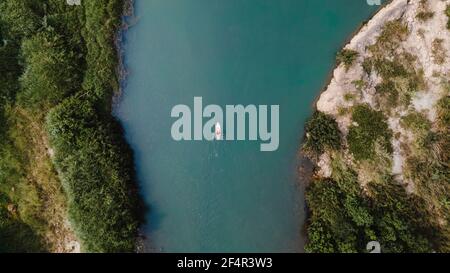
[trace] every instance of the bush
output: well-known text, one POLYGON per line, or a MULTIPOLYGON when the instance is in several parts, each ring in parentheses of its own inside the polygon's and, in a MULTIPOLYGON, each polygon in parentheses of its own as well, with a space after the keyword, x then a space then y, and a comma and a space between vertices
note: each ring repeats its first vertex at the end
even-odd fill
POLYGON ((375 88, 376 92, 378 93, 383 100, 381 104, 385 106, 387 106, 388 109, 396 107, 398 105, 399 97, 399 92, 396 87, 394 82, 390 80, 385 80, 378 84, 375 88))
POLYGON ((318 220, 314 220, 309 224, 307 228, 308 236, 308 241, 305 247, 305 251, 309 253, 336 253, 337 251, 333 243, 333 234, 327 229, 327 225, 318 220))
POLYGON ((450 29, 450 5, 447 5, 447 9, 446 7, 445 13, 449 19, 448 20, 447 25, 447 29, 450 29))
POLYGON ((69 98, 50 112, 47 123, 50 141, 55 150, 54 162, 59 172, 69 200, 69 215, 73 222, 77 234, 82 241, 86 250, 94 252, 126 252, 133 251, 139 223, 141 207, 138 201, 138 195, 133 174, 134 173, 132 155, 122 136, 122 133, 118 125, 114 120, 106 121, 97 114, 93 103, 75 98, 69 98))
POLYGON ((345 194, 333 180, 327 179, 318 179, 313 181, 307 190, 306 198, 311 215, 309 224, 307 228, 309 237, 309 241, 305 247, 306 251, 311 252, 358 252, 359 247, 357 242, 358 234, 357 230, 346 213, 346 209, 336 210, 336 208, 344 208, 343 200, 345 200, 345 194))
POLYGON ((381 56, 369 58, 365 59, 363 66, 364 70, 369 74, 374 70, 381 76, 382 81, 376 88, 377 94, 380 100, 379 104, 382 109, 389 111, 401 102, 404 106, 408 106, 414 93, 426 87, 426 84, 423 77, 423 70, 419 69, 415 69, 416 63, 415 65, 416 58, 410 54, 404 53, 399 55, 395 55, 392 60, 381 56))
POLYGON ((440 99, 437 103, 437 113, 438 117, 437 120, 439 125, 445 130, 449 130, 450 126, 450 96, 444 96, 444 97, 440 99))
POLYGON ((350 152, 351 152, 356 160, 374 159, 375 153, 375 143, 378 142, 388 153, 392 153, 392 147, 390 142, 392 137, 392 132, 389 128, 386 122, 386 119, 382 112, 373 110, 369 105, 356 105, 352 111, 352 119, 356 124, 351 125, 349 129, 349 133, 347 137, 350 152))
POLYGON ((401 125, 405 128, 410 129, 414 132, 420 134, 426 134, 431 128, 431 123, 426 117, 424 114, 418 112, 412 111, 406 115, 401 118, 401 125))
POLYGON ((338 63, 339 64, 343 63, 346 69, 348 70, 353 64, 359 55, 360 54, 356 51, 348 49, 344 49, 338 53, 336 58, 338 63))
POLYGON ((430 19, 434 16, 434 12, 431 12, 428 5, 428 0, 420 0, 417 15, 416 13, 416 18, 420 20, 421 21, 426 21, 430 19))
POLYGON ((434 63, 441 65, 444 63, 447 57, 447 55, 445 47, 443 46, 444 40, 439 38, 437 38, 433 41, 432 46, 432 54, 434 61, 434 63))
POLYGON ((83 84, 83 88, 92 92, 97 96, 105 100, 105 105, 110 105, 112 96, 118 88, 118 82, 116 76, 117 67, 118 63, 117 54, 114 42, 114 35, 121 21, 120 21, 123 4, 123 0, 99 0, 97 1, 87 1, 83 4, 85 8, 86 17, 85 26, 82 32, 87 52, 86 61, 87 65, 86 72, 83 84))
MULTIPOLYGON (((441 234, 432 223, 432 218, 427 212, 423 200, 414 195, 408 195, 402 186, 396 185, 389 179, 381 184, 369 183, 368 188, 369 195, 364 194, 361 190, 354 192, 350 187, 331 179, 314 179, 306 191, 306 198, 310 215, 307 227, 308 235, 308 241, 305 247, 306 251, 323 253, 338 252, 366 252, 365 248, 367 243, 374 240, 380 242, 383 252, 429 252, 435 249, 440 249, 441 234)), ((350 184, 358 186, 356 176, 352 175, 352 171, 347 171, 345 184, 350 184)))
POLYGON ((394 50, 398 43, 406 39, 409 31, 408 26, 400 19, 396 20, 390 21, 383 26, 382 32, 378 38, 377 43, 373 46, 371 46, 372 52, 376 54, 378 53, 383 54, 383 49, 394 50))
POLYGON ((403 187, 394 183, 392 180, 388 180, 384 185, 378 184, 370 183, 368 188, 372 199, 370 203, 375 225, 373 229, 379 236, 379 241, 382 246, 383 252, 431 252, 438 242, 438 238, 435 237, 436 233, 435 228, 430 223, 432 216, 428 215, 423 205, 423 200, 415 195, 408 195, 403 187))
POLYGON ((32 35, 40 27, 41 23, 41 19, 39 14, 42 14, 42 5, 39 0, 23 0, 21 1, 2 1, 0 4, 0 10, 2 11, 0 14, 0 20, 6 23, 9 34, 13 37, 18 39, 32 35))
POLYGON ((314 155, 319 155, 328 149, 339 149, 341 140, 340 132, 337 124, 333 117, 330 116, 319 111, 316 111, 313 115, 311 119, 306 123, 306 140, 304 146, 305 151, 310 153, 314 155))
POLYGON ((68 52, 61 36, 55 33, 47 32, 41 32, 23 41, 22 50, 26 68, 20 80, 23 89, 19 95, 19 99, 21 103, 29 105, 38 104, 37 106, 41 106, 44 104, 55 105, 70 94, 74 93, 80 86, 81 82, 81 74, 74 65, 76 65, 77 61, 75 52, 68 52))

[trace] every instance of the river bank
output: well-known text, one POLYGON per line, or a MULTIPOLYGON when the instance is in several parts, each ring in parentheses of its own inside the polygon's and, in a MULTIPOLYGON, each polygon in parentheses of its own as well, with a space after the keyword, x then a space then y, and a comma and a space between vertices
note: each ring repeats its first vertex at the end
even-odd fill
MULTIPOLYGON (((135 0, 124 0, 124 6, 121 18, 122 22, 114 40, 115 40, 115 45, 118 55, 118 65, 117 72, 119 84, 119 91, 113 96, 112 111, 112 115, 116 117, 118 116, 118 111, 120 104, 122 101, 127 84, 127 78, 129 74, 125 59, 126 53, 125 48, 127 32, 135 25, 138 23, 138 18, 135 13, 135 0)), ((144 225, 148 224, 147 219, 142 219, 140 227, 138 229, 136 240, 136 247, 135 249, 137 253, 143 253, 151 247, 146 246, 145 242, 149 239, 143 230, 144 225)), ((143 214, 150 209, 147 204, 143 204, 141 213, 143 214)), ((138 188, 140 193, 142 190, 139 184, 139 179, 137 179, 138 188)), ((125 131, 122 137, 126 137, 125 131)), ((136 153, 132 148, 133 155, 136 153)))
POLYGON ((111 115, 112 101, 119 88, 118 73, 118 52, 114 42, 121 23, 124 1, 120 0, 84 1, 79 5, 69 5, 64 1, 50 0, 33 4, 6 0, 1 3, 1 36, 8 41, 0 50, 1 55, 6 57, 7 73, 1 73, 5 84, 0 90, 1 129, 0 158, 1 176, 0 203, 0 252, 133 252, 136 248, 136 239, 142 218, 143 207, 135 178, 133 154, 123 137, 123 130, 115 118, 111 115))
POLYGON ((445 205, 438 203, 450 193, 445 184, 445 167, 437 167, 432 171, 440 174, 436 181, 437 185, 432 187, 424 182, 412 165, 413 161, 428 162, 439 165, 448 163, 447 159, 438 153, 437 158, 428 158, 422 153, 431 147, 446 145, 444 139, 437 137, 437 142, 424 144, 421 140, 426 132, 417 129, 418 124, 438 135, 446 131, 444 117, 440 116, 447 103, 448 87, 445 78, 450 71, 446 52, 450 51, 447 26, 446 1, 410 1, 394 0, 379 11, 351 40, 340 54, 342 62, 333 72, 333 78, 316 103, 317 112, 308 124, 303 150, 316 165, 312 183, 306 193, 311 215, 308 220, 308 233, 310 240, 307 249, 313 252, 365 252, 365 240, 380 240, 385 251, 391 252, 445 250, 448 244, 448 222, 445 218, 445 205), (407 230, 397 230, 385 219, 379 219, 379 199, 387 196, 403 204, 405 211, 399 211, 387 205, 384 214, 396 214, 395 219, 404 224, 407 230), (324 214, 330 205, 319 201, 324 194, 335 196, 334 206, 342 209, 328 215, 324 214), (419 209, 427 220, 426 224, 415 223, 411 214, 417 214, 419 209), (334 228, 336 220, 348 226, 346 231, 337 232, 334 228), (420 245, 400 238, 406 234, 424 242, 420 245), (383 234, 388 227, 398 239, 387 239, 383 234), (439 230, 437 238, 426 237, 430 230, 439 230), (421 199, 428 204, 424 208, 417 205, 415 199, 421 199), (433 187, 439 187, 442 195, 435 195, 433 187), (414 145, 414 150, 405 150, 406 145, 414 145), (364 236, 353 234, 363 231, 364 236))

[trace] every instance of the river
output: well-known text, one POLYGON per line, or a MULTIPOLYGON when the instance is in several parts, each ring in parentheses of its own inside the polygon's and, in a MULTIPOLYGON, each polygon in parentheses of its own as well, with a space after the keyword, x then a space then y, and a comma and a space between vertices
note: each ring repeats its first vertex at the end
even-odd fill
POLYGON ((123 45, 125 65, 129 73, 121 99, 115 111, 124 126, 126 137, 135 152, 136 168, 143 197, 149 208, 146 224, 142 231, 147 235, 146 251, 178 252, 301 252, 303 248, 302 229, 304 217, 304 197, 297 176, 297 153, 303 133, 304 122, 311 115, 314 101, 323 87, 335 62, 335 54, 347 39, 377 8, 361 0, 135 0, 136 24, 127 31, 123 45), (174 121, 170 114, 173 106, 183 104, 193 107, 194 96, 203 97, 203 104, 234 105, 280 105, 279 149, 272 152, 260 152, 259 141, 174 141, 171 136, 171 127, 174 121))

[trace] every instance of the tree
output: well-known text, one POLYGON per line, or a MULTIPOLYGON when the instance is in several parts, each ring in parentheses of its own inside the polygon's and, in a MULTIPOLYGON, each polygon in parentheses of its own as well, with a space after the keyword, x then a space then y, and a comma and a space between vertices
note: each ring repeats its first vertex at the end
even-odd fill
POLYGON ((337 124, 333 117, 330 116, 319 111, 316 111, 313 115, 311 119, 306 123, 306 140, 304 146, 305 151, 314 155, 319 155, 328 149, 339 149, 341 140, 340 132, 337 124))

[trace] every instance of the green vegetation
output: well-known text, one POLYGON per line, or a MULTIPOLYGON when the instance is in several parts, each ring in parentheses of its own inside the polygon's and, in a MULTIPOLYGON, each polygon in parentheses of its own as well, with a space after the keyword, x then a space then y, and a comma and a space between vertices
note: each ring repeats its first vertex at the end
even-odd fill
POLYGON ((385 106, 385 108, 391 109, 396 107, 398 105, 399 101, 399 92, 394 82, 389 80, 382 82, 375 87, 376 93, 380 96, 379 100, 379 104, 385 106))
POLYGON ((401 42, 403 42, 408 37, 409 31, 407 25, 400 20, 394 20, 386 23, 382 31, 375 44, 367 47, 373 56, 365 59, 362 64, 364 71, 368 74, 375 72, 382 78, 382 82, 376 87, 377 94, 376 99, 379 107, 384 111, 389 112, 393 109, 399 106, 408 107, 415 92, 425 88, 425 82, 423 78, 423 70, 417 68, 416 57, 406 53, 399 54, 396 50, 401 42))
POLYGON ((448 86, 447 95, 438 101, 437 106, 437 112, 438 118, 437 118, 439 122, 438 125, 440 126, 441 130, 450 130, 450 83, 449 81, 448 86))
POLYGON ((60 102, 69 95, 74 93, 80 85, 81 79, 81 72, 71 64, 77 63, 76 52, 65 50, 66 46, 62 36, 52 31, 44 31, 23 40, 22 45, 21 52, 25 62, 24 66, 25 70, 20 79, 22 88, 21 92, 17 95, 20 103, 39 108, 45 105, 55 105, 60 102))
POLYGON ((422 21, 426 21, 430 19, 434 16, 434 12, 426 11, 420 11, 416 16, 418 19, 422 21))
POLYGON ((333 252, 366 252, 366 244, 371 241, 379 241, 382 247, 382 252, 428 252, 437 246, 440 238, 436 236, 435 227, 422 220, 429 218, 421 200, 416 196, 409 196, 402 187, 398 185, 389 177, 383 184, 373 183, 368 184, 369 192, 363 192, 357 180, 356 172, 346 167, 340 158, 335 158, 333 164, 333 176, 328 179, 317 179, 312 181, 307 191, 306 197, 311 216, 307 226, 309 240, 306 246, 306 251, 326 253, 333 252))
POLYGON ((433 214, 432 221, 444 231, 441 239, 439 248, 447 252, 450 251, 450 228, 447 223, 450 221, 450 185, 449 158, 448 151, 450 148, 450 141, 448 137, 450 128, 450 97, 444 96, 437 104, 437 111, 438 115, 437 119, 436 128, 432 129, 429 121, 422 115, 418 113, 412 113, 402 119, 402 124, 412 130, 415 134, 416 140, 408 155, 405 165, 405 177, 412 180, 416 186, 418 194, 424 199, 428 211, 433 214))
POLYGON ((331 149, 339 149, 341 141, 340 131, 336 122, 332 117, 321 112, 316 111, 313 116, 306 124, 306 138, 304 146, 304 150, 311 155, 319 155, 325 151, 331 149))
POLYGON ((0 202, 2 205, 0 208, 0 252, 5 253, 5 252, 10 253, 40 252, 44 249, 42 240, 30 227, 12 215, 3 205, 4 204, 9 202, 6 196, 0 196, 0 202), (25 246, 24 242, 27 242, 25 246))
POLYGON ((351 101, 355 99, 355 95, 351 93, 348 93, 344 94, 344 100, 347 101, 351 101))
POLYGON ((449 19, 448 20, 447 25, 447 29, 450 29, 450 4, 448 5, 447 6, 447 7, 445 11, 445 13, 449 19))
POLYGON ((414 140, 410 142, 408 146, 403 148, 408 154, 412 154, 417 155, 421 154, 426 157, 428 157, 430 147, 430 143, 433 141, 436 136, 432 130, 432 124, 423 113, 415 112, 417 111, 410 110, 408 114, 402 117, 400 121, 400 125, 414 135, 414 140))
POLYGON ((409 31, 407 24, 406 24, 400 20, 395 20, 387 22, 384 26, 382 32, 378 38, 377 42, 373 45, 369 47, 370 51, 378 58, 386 55, 387 54, 393 53, 400 42, 404 41, 408 37, 409 31))
POLYGON ((349 131, 347 138, 350 152, 351 152, 356 160, 374 159, 375 155, 375 144, 379 143, 383 149, 390 153, 392 152, 392 148, 390 142, 392 135, 392 133, 387 124, 386 119, 382 112, 373 110, 369 105, 356 105, 352 111, 352 119, 356 124, 351 125, 349 131))
POLYGON ((84 1, 81 6, 70 6, 60 0, 1 0, 0 5, 0 39, 5 42, 0 45, 0 79, 2 83, 0 89, 0 251, 65 251, 61 243, 67 237, 73 238, 71 231, 64 224, 68 216, 84 251, 101 252, 125 252, 134 251, 138 225, 141 221, 141 207, 135 183, 132 153, 123 138, 120 126, 110 113, 112 97, 119 87, 116 72, 118 61, 114 41, 114 36, 120 24, 123 0, 84 1))
POLYGON ((416 112, 411 112, 405 116, 402 117, 401 122, 402 126, 406 128, 410 129, 417 133, 428 133, 428 132, 431 128, 431 123, 423 114, 416 112))
POLYGON ((48 129, 50 137, 50 141, 56 152, 54 159, 55 165, 60 172, 63 184, 69 199, 69 217, 74 221, 76 230, 85 247, 91 251, 102 252, 132 251, 134 247, 134 241, 139 223, 139 206, 133 176, 133 162, 130 151, 122 139, 119 125, 111 118, 109 122, 97 112, 92 102, 78 98, 69 98, 52 110, 48 116, 48 129))
MULTIPOLYGON (((18 225, 20 229, 32 230, 36 238, 22 241, 22 245, 8 245, 8 249, 23 248, 29 251, 42 251, 47 250, 60 251, 62 247, 58 237, 71 236, 70 232, 64 224, 66 207, 66 199, 56 173, 50 160, 45 142, 45 134, 38 118, 26 110, 18 106, 12 107, 8 105, 4 112, 7 127, 0 148, 0 191, 5 197, 1 206, 7 209, 9 219, 23 224, 18 225), (38 242, 42 249, 35 249, 36 242, 38 242)), ((18 229, 18 233, 23 232, 18 229)))
POLYGON ((397 55, 391 60, 381 56, 365 59, 365 69, 370 72, 375 70, 382 78, 382 82, 376 87, 378 104, 382 109, 389 112, 394 108, 400 105, 407 107, 410 103, 413 96, 417 91, 422 90, 426 87, 423 77, 423 71, 415 68, 417 66, 415 60, 417 58, 405 53, 403 54, 397 55))
POLYGON ((368 87, 367 86, 367 83, 362 79, 358 79, 360 80, 356 80, 351 83, 354 84, 355 87, 357 91, 362 92, 364 88, 368 87))
POLYGON ((345 67, 347 70, 352 66, 354 62, 357 58, 359 54, 358 52, 353 50, 348 49, 344 49, 338 53, 336 58, 338 63, 339 64, 343 63, 345 67))
POLYGON ((444 40, 442 39, 435 39, 432 44, 432 53, 434 61, 437 64, 443 64, 445 61, 447 57, 447 54, 443 45, 444 40))
POLYGON ((417 12, 416 17, 417 18, 421 21, 426 21, 430 19, 434 16, 434 12, 431 12, 429 9, 428 4, 428 0, 421 0, 419 4, 418 14, 417 12))

